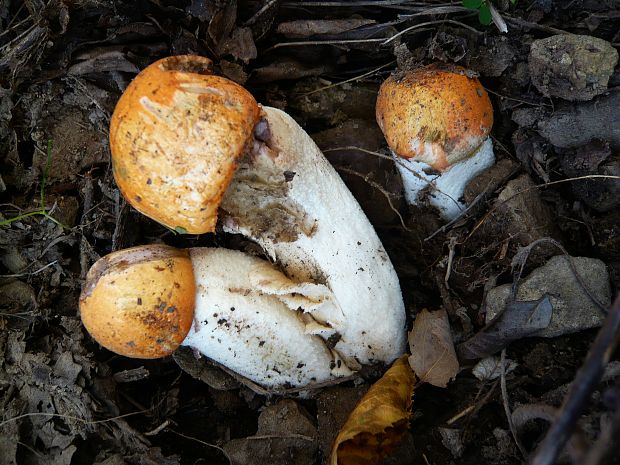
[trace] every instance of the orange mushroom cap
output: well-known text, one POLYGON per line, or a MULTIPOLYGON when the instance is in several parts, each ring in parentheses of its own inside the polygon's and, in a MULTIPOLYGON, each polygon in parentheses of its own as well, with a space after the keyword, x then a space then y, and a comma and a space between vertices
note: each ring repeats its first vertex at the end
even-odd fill
POLYGON ((129 85, 118 102, 111 120, 110 131, 110 143, 115 180, 127 201, 140 212, 164 225, 181 232, 202 233, 214 231, 218 207, 236 169, 238 160, 249 142, 260 113, 258 105, 252 95, 239 85, 225 78, 209 74, 212 62, 206 58, 188 55, 164 58, 145 68, 129 85))
POLYGON ((188 251, 157 244, 127 249, 110 254, 97 261, 89 271, 80 298, 80 311, 83 324, 91 335, 104 347, 121 355, 137 358, 158 358, 171 354, 187 336, 193 321, 196 288, 191 260, 188 251))
POLYGON ((402 76, 391 76, 381 86, 378 94, 376 106, 376 119, 391 149, 399 156, 426 163, 438 170, 444 170, 453 164, 473 154, 490 133, 493 123, 493 110, 489 97, 478 79, 469 76, 465 69, 453 66, 448 68, 432 65, 407 72, 402 76))

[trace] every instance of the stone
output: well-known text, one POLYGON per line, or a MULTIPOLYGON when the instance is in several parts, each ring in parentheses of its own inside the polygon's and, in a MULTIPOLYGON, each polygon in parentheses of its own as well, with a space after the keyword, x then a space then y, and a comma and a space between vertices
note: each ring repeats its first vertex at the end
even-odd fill
POLYGON ((494 211, 492 215, 495 226, 499 230, 503 231, 504 235, 512 238, 512 242, 525 245, 544 237, 558 237, 557 229, 553 223, 554 216, 548 206, 542 201, 539 191, 529 176, 524 174, 508 182, 499 195, 494 205, 494 211))
POLYGON ((555 107, 553 111, 545 112, 538 108, 517 109, 512 113, 512 118, 519 126, 532 128, 556 147, 569 148, 583 146, 595 138, 609 142, 612 149, 616 150, 620 149, 620 90, 610 90, 608 94, 599 97, 590 102, 582 102, 576 103, 562 102, 555 107))
MULTIPOLYGON (((549 294, 553 309, 553 314, 549 326, 536 333, 537 337, 556 337, 562 335, 600 326, 605 317, 602 311, 588 296, 582 288, 571 268, 569 260, 565 255, 554 256, 544 265, 536 269, 522 280, 517 289, 516 301, 534 301, 539 299, 545 294, 549 294)), ((601 260, 585 257, 572 257, 575 268, 581 279, 591 294, 602 304, 607 307, 611 304, 611 290, 607 268, 601 260)), ((486 301, 486 319, 487 323, 505 308, 511 291, 511 284, 505 284, 489 291, 486 301)))
POLYGON ((558 97, 571 101, 586 101, 606 91, 609 79, 618 61, 618 53, 610 43, 601 39, 585 35, 561 34, 534 41, 531 45, 529 59, 529 65, 532 81, 539 91, 547 96, 558 97))
POLYGON ((296 434, 314 438, 317 432, 309 414, 298 403, 291 399, 283 399, 275 404, 267 407, 262 411, 258 419, 258 428, 257 435, 277 435, 296 434))

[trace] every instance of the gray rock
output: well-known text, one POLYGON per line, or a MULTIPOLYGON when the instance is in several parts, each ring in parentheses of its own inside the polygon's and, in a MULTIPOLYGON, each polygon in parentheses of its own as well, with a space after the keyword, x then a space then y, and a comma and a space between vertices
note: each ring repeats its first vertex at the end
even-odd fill
POLYGON ((296 434, 306 436, 312 438, 316 436, 317 431, 307 411, 295 401, 291 399, 284 399, 265 408, 261 413, 258 420, 258 428, 257 435, 279 435, 296 434))
POLYGON ((559 233, 553 221, 555 217, 549 206, 542 201, 539 191, 535 188, 535 184, 527 174, 524 174, 508 182, 497 198, 492 216, 492 220, 496 223, 496 227, 518 244, 525 245, 544 237, 558 237, 559 233))
POLYGON ((606 91, 609 79, 618 61, 618 53, 608 41, 589 36, 561 34, 534 41, 531 46, 529 58, 529 65, 532 81, 539 91, 545 95, 557 97, 572 101, 586 101, 606 91))
MULTIPOLYGON (((604 319, 604 315, 585 293, 571 269, 569 259, 565 256, 554 256, 545 265, 536 269, 522 281, 518 289, 516 299, 520 301, 534 301, 539 299, 545 294, 549 294, 553 307, 553 314, 549 326, 534 335, 542 337, 554 337, 587 329, 600 326, 604 319)), ((584 257, 573 257, 573 262, 582 281, 594 297, 605 306, 609 306, 611 302, 611 291, 607 267, 601 260, 584 257)), ((508 301, 511 285, 507 284, 494 288, 488 293, 486 302, 487 308, 486 318, 488 322, 504 309, 508 301)))
POLYGON ((536 130, 556 147, 569 148, 581 146, 586 144, 593 139, 601 139, 609 142, 612 149, 620 149, 620 91, 611 89, 608 94, 586 103, 572 103, 564 102, 556 107, 554 112, 546 114, 538 109, 520 109, 513 112, 512 118, 519 126, 532 128, 536 130))

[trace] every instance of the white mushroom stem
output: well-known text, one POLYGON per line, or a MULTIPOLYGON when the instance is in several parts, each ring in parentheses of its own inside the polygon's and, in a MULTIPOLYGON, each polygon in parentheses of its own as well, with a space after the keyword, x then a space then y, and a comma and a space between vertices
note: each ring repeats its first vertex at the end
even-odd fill
MULTIPOLYGON (((321 284, 333 294, 333 305, 320 305, 305 309, 307 315, 312 317, 312 325, 306 324, 306 330, 334 342, 334 348, 350 369, 358 369, 360 365, 375 362, 390 363, 404 352, 405 344, 405 313, 398 279, 391 263, 373 228, 356 201, 339 176, 304 130, 287 113, 263 106, 263 116, 268 126, 261 131, 264 142, 257 141, 253 150, 241 163, 223 199, 221 218, 225 231, 242 234, 257 242, 290 279, 296 282, 321 284)), ((281 351, 289 350, 280 344, 281 351)))
POLYGON ((463 195, 466 185, 476 176, 493 165, 495 160, 491 139, 487 138, 473 155, 452 165, 444 171, 438 172, 427 164, 413 159, 405 159, 393 154, 397 166, 401 174, 405 193, 405 198, 410 205, 417 205, 423 199, 419 198, 423 192, 428 194, 428 202, 439 210, 443 219, 447 221, 455 219, 465 208, 465 204, 460 200, 463 195))
POLYGON ((327 341, 313 334, 314 324, 308 313, 321 309, 326 312, 338 311, 332 293, 326 286, 308 283, 299 284, 292 281, 268 262, 231 249, 194 248, 190 252, 196 283, 196 301, 193 325, 183 343, 238 373, 268 388, 279 387, 295 387, 322 382, 352 373, 336 352, 328 347, 327 341))

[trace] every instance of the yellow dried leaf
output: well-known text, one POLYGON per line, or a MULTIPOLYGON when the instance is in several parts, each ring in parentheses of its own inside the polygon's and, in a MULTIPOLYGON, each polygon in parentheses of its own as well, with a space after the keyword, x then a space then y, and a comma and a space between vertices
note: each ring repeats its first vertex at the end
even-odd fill
POLYGON ((412 397, 416 378, 409 365, 406 354, 398 359, 382 378, 375 383, 357 405, 336 438, 331 452, 330 465, 374 465, 398 444, 408 427, 409 418, 411 413, 412 397))

